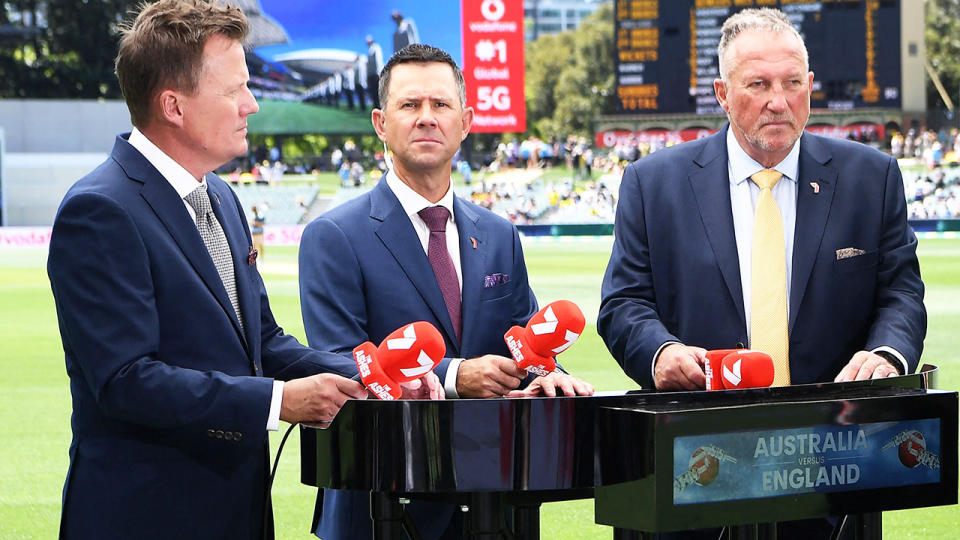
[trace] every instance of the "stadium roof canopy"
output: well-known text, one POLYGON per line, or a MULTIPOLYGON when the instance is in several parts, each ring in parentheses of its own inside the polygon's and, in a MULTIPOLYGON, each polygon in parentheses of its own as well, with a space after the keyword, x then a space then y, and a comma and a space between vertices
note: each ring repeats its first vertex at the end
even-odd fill
POLYGON ((260 111, 248 117, 248 133, 258 135, 297 135, 310 134, 333 135, 359 135, 376 134, 371 123, 369 111, 338 109, 306 103, 259 99, 260 111))
POLYGON ((248 42, 252 48, 278 44, 285 44, 290 42, 289 36, 284 28, 273 18, 263 12, 259 0, 235 0, 231 2, 241 9, 247 17, 249 25, 248 42))

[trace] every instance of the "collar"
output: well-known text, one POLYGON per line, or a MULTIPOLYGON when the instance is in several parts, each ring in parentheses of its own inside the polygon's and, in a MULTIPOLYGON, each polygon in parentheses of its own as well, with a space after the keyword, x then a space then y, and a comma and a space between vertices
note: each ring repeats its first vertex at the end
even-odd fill
POLYGON ((205 178, 196 179, 178 163, 166 154, 134 126, 127 141, 146 158, 171 185, 182 199, 198 187, 198 183, 205 183, 205 178))
POLYGON ((435 206, 441 206, 446 207, 450 214, 450 220, 454 220, 453 197, 452 180, 449 189, 437 203, 433 203, 429 201, 406 184, 397 176, 393 169, 389 169, 386 175, 387 184, 399 201, 404 211, 411 219, 416 215, 419 220, 418 212, 424 208, 435 206))
MULTIPOLYGON (((747 180, 754 174, 766 168, 747 154, 740 145, 733 133, 732 123, 727 130, 727 146, 728 162, 730 166, 730 183, 737 185, 747 180)), ((800 138, 797 139, 790 152, 780 163, 776 164, 773 168, 782 174, 784 178, 796 183, 798 175, 800 138)))

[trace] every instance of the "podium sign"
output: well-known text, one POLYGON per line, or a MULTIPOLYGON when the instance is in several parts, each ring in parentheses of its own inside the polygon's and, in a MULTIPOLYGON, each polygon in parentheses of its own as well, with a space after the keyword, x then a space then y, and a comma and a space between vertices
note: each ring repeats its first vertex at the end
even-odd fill
POLYGON ((701 393, 696 400, 639 403, 629 407, 603 407, 597 412, 598 486, 596 490, 596 522, 648 532, 659 532, 807 518, 957 503, 957 393, 931 390, 833 385, 806 386, 733 392, 701 393), (623 433, 634 433, 648 444, 640 448, 624 446, 623 433))

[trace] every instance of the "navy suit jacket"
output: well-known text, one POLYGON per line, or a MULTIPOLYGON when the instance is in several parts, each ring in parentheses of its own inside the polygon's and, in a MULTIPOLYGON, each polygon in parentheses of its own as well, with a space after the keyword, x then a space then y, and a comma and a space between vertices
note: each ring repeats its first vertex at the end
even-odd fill
MULTIPOLYGON (((791 380, 794 384, 832 381, 856 351, 888 345, 901 353, 913 371, 919 362, 927 323, 916 251, 917 238, 907 223, 903 183, 896 159, 855 142, 820 137, 808 132, 801 136, 795 234, 788 318, 791 380), (864 250, 862 255, 837 260, 836 251, 848 247, 864 250)), ((628 166, 623 176, 615 225, 615 242, 603 282, 598 331, 625 373, 644 387, 652 388, 651 361, 661 345, 669 340, 711 349, 744 347, 748 343, 738 258, 731 207, 725 129, 710 137, 659 151, 628 166)))
POLYGON ((259 272, 248 258, 251 241, 242 209, 233 191, 214 174, 207 175, 208 191, 232 252, 239 303, 246 329, 242 331, 214 264, 182 199, 153 166, 121 136, 117 140, 109 158, 67 192, 55 219, 48 260, 48 270, 57 310, 73 402, 70 466, 63 492, 61 537, 73 539, 128 538, 263 538, 268 451, 267 422, 274 378, 286 380, 330 370, 328 360, 340 357, 311 350, 283 333, 274 320, 259 272))
MULTIPOLYGON (((462 341, 458 343, 437 281, 413 225, 384 179, 372 190, 325 213, 304 230, 299 255, 301 306, 308 342, 312 348, 344 354, 343 370, 358 371, 351 355, 353 348, 366 340, 378 345, 388 334, 406 324, 422 319, 433 324, 445 338, 446 358, 434 370, 443 382, 450 358, 471 358, 489 353, 510 357, 503 335, 512 325, 525 325, 538 306, 529 285, 518 230, 506 220, 454 196, 454 215, 459 233, 462 271, 462 341), (503 274, 507 279, 485 280, 495 274, 503 274)), ((326 490, 319 535, 326 540, 370 537, 369 494, 326 490)), ((424 538, 438 538, 447 527, 454 512, 453 506, 415 501, 407 506, 424 538)))

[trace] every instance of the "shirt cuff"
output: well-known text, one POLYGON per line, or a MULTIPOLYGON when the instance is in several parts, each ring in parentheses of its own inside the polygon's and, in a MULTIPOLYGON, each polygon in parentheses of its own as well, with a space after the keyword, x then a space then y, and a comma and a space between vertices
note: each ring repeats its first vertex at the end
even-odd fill
POLYGON ((682 344, 678 341, 667 341, 660 346, 655 353, 652 359, 651 366, 651 379, 655 381, 655 366, 658 359, 662 351, 668 346, 674 344, 682 344))
POLYGON ((456 388, 457 376, 460 363, 465 360, 462 358, 452 358, 449 362, 444 381, 445 398, 459 398, 456 388))
POLYGON ((902 374, 910 374, 909 366, 903 355, 896 350, 891 347, 887 346, 882 346, 869 351, 873 353, 885 352, 891 355, 897 359, 902 365, 902 374))
POLYGON ((278 431, 280 418, 284 382, 279 380, 273 380, 273 390, 269 414, 268 416, 266 429, 269 431, 278 431))

